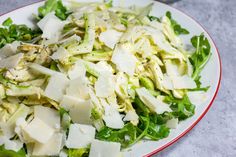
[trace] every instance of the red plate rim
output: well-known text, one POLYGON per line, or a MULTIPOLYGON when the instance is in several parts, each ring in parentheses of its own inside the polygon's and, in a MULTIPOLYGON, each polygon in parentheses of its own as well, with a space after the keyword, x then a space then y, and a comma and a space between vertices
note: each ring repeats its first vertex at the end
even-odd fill
MULTIPOLYGON (((174 9, 175 10, 181 12, 181 13, 186 15, 196 22, 208 35, 212 41, 214 46, 215 47, 217 52, 218 58, 220 65, 220 74, 217 86, 217 88, 212 99, 205 110, 204 111, 196 121, 183 132, 178 136, 166 144, 159 148, 143 156, 146 157, 150 157, 156 154, 161 151, 170 146, 176 142, 181 138, 184 136, 194 128, 197 124, 205 115, 208 111, 212 105, 216 97, 220 87, 222 76, 222 64, 220 54, 218 49, 215 43, 215 42, 211 36, 205 28, 197 20, 187 13, 186 13, 180 9, 178 9, 172 6, 162 3, 163 4, 174 9)), ((9 11, 2 14, 0 14, 0 17, 4 15, 19 9, 44 1, 45 0, 40 0, 40 1, 32 3, 18 7, 15 9, 9 11)), ((159 3, 161 3, 160 1, 159 3)))

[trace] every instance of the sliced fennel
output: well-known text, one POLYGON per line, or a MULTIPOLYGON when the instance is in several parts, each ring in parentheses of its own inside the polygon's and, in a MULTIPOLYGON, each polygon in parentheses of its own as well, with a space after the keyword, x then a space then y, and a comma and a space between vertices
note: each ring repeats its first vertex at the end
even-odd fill
POLYGON ((103 3, 99 2, 89 3, 67 2, 68 6, 64 5, 61 0, 48 0, 38 11, 37 22, 38 30, 34 30, 24 25, 15 25, 10 18, 5 21, 1 29, 6 31, 0 34, 0 154, 16 156, 46 156, 91 157, 122 156, 122 149, 129 147, 143 139, 160 140, 167 137, 172 129, 177 129, 180 122, 194 115, 196 105, 200 104, 208 99, 206 91, 210 87, 201 87, 201 72, 210 58, 210 43, 204 35, 195 36, 190 40, 195 50, 191 53, 187 51, 180 35, 188 34, 190 32, 182 27, 168 12, 162 17, 156 17, 150 14, 153 4, 141 7, 134 6, 130 8, 126 8, 118 6, 112 6, 112 0, 103 3))

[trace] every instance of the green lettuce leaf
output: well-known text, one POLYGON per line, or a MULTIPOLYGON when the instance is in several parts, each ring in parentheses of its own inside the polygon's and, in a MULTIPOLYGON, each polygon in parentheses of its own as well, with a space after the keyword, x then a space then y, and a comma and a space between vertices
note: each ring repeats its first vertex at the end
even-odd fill
POLYGON ((82 148, 80 149, 69 149, 68 152, 68 157, 88 157, 89 155, 89 148, 82 148))
POLYGON ((3 147, 5 146, 0 146, 0 157, 26 157, 26 153, 24 149, 22 149, 17 152, 11 150, 7 150, 3 147))
POLYGON ((61 0, 47 0, 44 5, 38 8, 38 14, 40 19, 47 15, 49 13, 55 11, 55 15, 62 20, 66 20, 67 18, 70 14, 67 9, 63 4, 61 0))
POLYGON ((189 34, 189 31, 186 29, 182 27, 181 26, 181 25, 176 22, 178 21, 175 21, 172 17, 171 12, 167 11, 166 14, 166 16, 170 19, 171 23, 171 25, 176 35, 187 34, 189 34))
POLYGON ((164 100, 167 103, 171 105, 172 106, 170 106, 173 111, 171 114, 176 118, 178 118, 180 120, 184 120, 194 115, 195 111, 195 105, 192 104, 189 99, 187 95, 186 95, 181 99, 177 99, 171 96, 166 96, 164 100))
POLYGON ((192 77, 196 82, 199 88, 200 84, 200 73, 207 63, 211 55, 211 47, 208 40, 204 35, 205 34, 200 34, 202 35, 192 37, 191 40, 191 42, 194 48, 196 48, 196 50, 194 54, 190 57, 190 61, 193 66, 193 72, 192 77))
POLYGON ((15 41, 25 41, 25 42, 29 41, 38 36, 42 33, 41 32, 39 29, 34 30, 30 28, 23 24, 18 25, 13 23, 11 18, 8 18, 2 23, 3 27, 0 27, 0 48, 1 48, 7 44, 7 43, 11 43, 15 41))

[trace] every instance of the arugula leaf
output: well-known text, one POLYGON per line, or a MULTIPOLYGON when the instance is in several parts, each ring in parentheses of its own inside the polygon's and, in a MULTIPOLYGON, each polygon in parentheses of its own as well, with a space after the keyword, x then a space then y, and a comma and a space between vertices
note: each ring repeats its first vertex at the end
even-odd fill
POLYGON ((104 0, 105 5, 108 9, 109 8, 113 7, 113 0, 104 0))
POLYGON ((69 13, 67 9, 63 4, 61 0, 47 0, 44 5, 38 8, 38 10, 39 18, 43 18, 45 16, 49 13, 55 11, 55 15, 62 20, 66 20, 67 18, 71 13, 69 13))
POLYGON ((2 24, 4 26, 10 26, 13 22, 11 18, 7 18, 2 24))
POLYGON ((172 114, 173 113, 167 112, 166 112, 162 114, 157 114, 153 113, 155 114, 150 114, 150 121, 158 125, 162 125, 167 123, 166 122, 174 117, 172 114))
POLYGON ((156 21, 161 22, 160 18, 153 16, 149 15, 146 17, 148 17, 150 21, 156 21))
POLYGON ((165 102, 170 104, 172 106, 170 106, 173 111, 171 114, 175 117, 179 119, 180 120, 184 120, 194 115, 195 111, 195 107, 190 101, 187 95, 183 95, 185 96, 181 99, 177 99, 171 96, 166 96, 164 100, 165 102))
POLYGON ((140 99, 137 95, 134 100, 133 106, 135 109, 138 115, 147 117, 149 115, 150 111, 140 99))
POLYGON ((189 31, 186 29, 182 27, 181 26, 181 25, 177 23, 177 21, 172 18, 171 12, 167 11, 166 14, 166 15, 169 19, 171 21, 171 25, 176 35, 187 34, 189 34, 189 31))
POLYGON ((1 48, 8 43, 11 43, 15 41, 29 41, 38 36, 42 33, 41 32, 39 29, 35 30, 33 30, 25 25, 22 24, 22 25, 13 24, 12 20, 13 19, 9 18, 2 23, 3 27, 0 27, 0 48, 1 48))
POLYGON ((127 123, 122 129, 114 129, 106 127, 106 126, 101 129, 96 135, 96 139, 107 141, 117 142, 121 143, 122 148, 126 148, 130 145, 134 143, 134 142, 137 137, 137 127, 135 126, 131 123, 127 123))
POLYGON ((68 157, 88 157, 89 155, 89 149, 91 148, 83 148, 79 149, 69 149, 68 152, 68 157))
POLYGON ((152 139, 153 140, 158 140, 168 137, 169 133, 170 133, 170 129, 167 126, 163 125, 157 125, 154 123, 150 122, 146 136, 152 139))
POLYGON ((208 40, 204 35, 205 34, 200 34, 202 35, 192 37, 191 40, 191 42, 194 48, 196 48, 196 50, 194 54, 189 58, 191 63, 193 66, 193 72, 192 77, 195 81, 197 84, 199 88, 200 86, 200 73, 208 61, 211 55, 211 47, 208 40))
POLYGON ((26 157, 26 153, 24 149, 22 149, 17 152, 10 150, 6 150, 3 145, 1 146, 0 147, 0 157, 26 157))

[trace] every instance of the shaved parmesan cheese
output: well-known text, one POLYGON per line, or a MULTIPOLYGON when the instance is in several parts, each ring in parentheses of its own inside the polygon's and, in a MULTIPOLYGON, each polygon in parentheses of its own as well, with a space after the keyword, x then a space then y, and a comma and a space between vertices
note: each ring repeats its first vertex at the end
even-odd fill
POLYGON ((159 30, 150 28, 151 27, 144 27, 148 30, 148 34, 152 36, 154 42, 159 48, 167 53, 171 54, 174 58, 184 59, 185 58, 183 54, 179 51, 173 47, 171 45, 166 39, 163 33, 159 30))
POLYGON ((66 59, 71 55, 69 53, 65 48, 61 47, 57 50, 57 51, 53 53, 54 54, 50 57, 54 60, 58 60, 62 61, 66 59))
POLYGON ((112 49, 113 49, 118 42, 122 34, 122 33, 112 29, 108 29, 110 30, 106 30, 106 31, 101 33, 99 37, 99 40, 105 44, 107 46, 112 49))
POLYGON ((178 118, 175 118, 168 120, 166 124, 167 127, 172 129, 176 129, 178 125, 178 118))
POLYGON ((112 61, 117 67, 118 70, 122 72, 124 72, 131 76, 135 75, 134 74, 137 60, 136 58, 130 51, 127 47, 121 45, 117 45, 115 48, 114 53, 113 51, 112 61))
POLYGON ((45 123, 37 117, 33 119, 27 126, 23 128, 24 132, 31 138, 40 143, 47 143, 48 141, 52 136, 53 135, 55 130, 50 127, 45 123))
POLYGON ((163 79, 161 83, 165 89, 169 90, 173 90, 174 89, 173 86, 172 81, 170 77, 167 75, 165 73, 163 79))
POLYGON ((68 111, 72 108, 74 108, 72 107, 79 103, 83 102, 83 100, 78 98, 73 97, 66 95, 64 95, 61 102, 60 101, 60 106, 64 108, 64 109, 68 111))
POLYGON ((47 143, 43 144, 36 142, 34 145, 33 151, 32 154, 34 156, 55 156, 59 155, 61 147, 62 141, 62 137, 64 136, 60 133, 57 133, 55 134, 49 139, 47 143))
POLYGON ((126 114, 126 115, 123 120, 126 121, 138 121, 139 118, 136 112, 134 111, 128 111, 126 114))
POLYGON ((99 77, 98 76, 98 80, 95 82, 95 86, 96 96, 106 98, 110 96, 114 93, 115 84, 114 80, 114 76, 112 74, 105 72, 106 73, 101 73, 99 77))
POLYGON ((69 96, 65 96, 67 95, 63 96, 63 101, 62 99, 61 106, 63 107, 70 112, 69 113, 69 114, 71 118, 74 123, 91 124, 91 118, 90 120, 91 115, 91 111, 93 107, 91 100, 84 101, 84 100, 69 96))
POLYGON ((10 118, 11 119, 8 119, 6 123, 2 123, 1 126, 0 125, 2 131, 4 135, 5 136, 9 138, 13 137, 15 134, 14 130, 15 130, 16 125, 16 121, 20 118, 26 118, 26 117, 30 111, 29 107, 26 106, 22 104, 20 104, 20 106, 10 118))
POLYGON ((59 39, 60 33, 61 35, 61 30, 62 30, 65 24, 65 23, 55 16, 54 13, 50 13, 46 15, 43 19, 38 22, 38 25, 43 32, 42 37, 43 38, 49 39, 50 40, 54 40, 52 41, 57 42, 59 39))
POLYGON ((90 154, 89 152, 89 157, 119 157, 120 155, 120 151, 121 145, 120 143, 112 142, 108 142, 96 140, 93 140, 91 145, 90 154))
POLYGON ((23 146, 23 142, 19 140, 12 140, 6 139, 4 144, 5 148, 5 149, 10 150, 12 150, 16 152, 20 150, 23 146))
POLYGON ((47 96, 49 98, 58 102, 60 102, 62 98, 65 93, 65 90, 69 82, 69 81, 65 75, 61 74, 54 74, 54 75, 50 77, 49 82, 45 90, 45 96, 47 96))
POLYGON ((86 73, 86 69, 82 61, 80 60, 76 62, 72 68, 72 69, 69 70, 68 73, 69 78, 72 80, 82 76, 85 76, 86 73))
POLYGON ((136 89, 136 91, 139 97, 146 106, 150 109, 158 114, 161 114, 165 112, 170 112, 172 111, 168 104, 165 103, 151 95, 147 89, 145 88, 140 88, 136 89))
POLYGON ((75 124, 71 124, 69 130, 68 139, 67 137, 66 146, 68 148, 72 148, 76 149, 83 148, 87 147, 92 141, 95 137, 95 128, 93 126, 89 125, 75 124))
POLYGON ((87 78, 85 76, 81 76, 69 82, 69 84, 66 90, 66 95, 67 95, 78 98, 86 100, 90 98, 89 95, 89 91, 87 78))
POLYGON ((101 61, 97 63, 96 64, 97 68, 99 72, 100 73, 104 72, 113 73, 113 68, 110 66, 112 65, 110 65, 105 61, 101 61))
POLYGON ((93 123, 92 122, 90 116, 91 118, 91 113, 93 106, 91 100, 86 100, 88 101, 83 101, 73 106, 74 107, 70 109, 69 114, 71 118, 74 123, 89 124, 93 123))
POLYGON ((208 98, 207 93, 202 91, 191 91, 187 92, 187 95, 191 103, 195 105, 199 105, 204 103, 208 98))
POLYGON ((36 117, 43 121, 45 123, 52 128, 57 129, 57 130, 60 129, 60 117, 59 112, 53 109, 48 107, 38 106, 34 106, 34 117, 36 117))
POLYGON ((179 74, 177 65, 173 64, 171 60, 165 60, 164 62, 166 67, 166 71, 168 75, 168 76, 172 77, 173 76, 180 76, 180 72, 179 74))
POLYGON ((5 68, 9 69, 14 68, 16 67, 23 57, 24 56, 23 53, 18 53, 18 54, 11 56, 7 58, 5 58, 1 60, 0 61, 0 68, 5 68))
POLYGON ((193 89, 197 87, 195 82, 192 78, 187 75, 183 75, 185 76, 178 76, 172 77, 172 81, 173 83, 174 89, 193 89))
POLYGON ((103 119, 108 127, 116 129, 120 129, 124 127, 124 122, 122 121, 122 117, 115 107, 110 105, 105 102, 105 101, 106 100, 102 101, 103 100, 102 98, 101 102, 104 107, 105 111, 105 115, 103 115, 103 119))
POLYGON ((16 54, 17 48, 19 45, 20 47, 20 42, 18 41, 14 41, 14 42, 10 44, 6 44, 3 48, 0 49, 0 59, 2 59, 13 55, 16 54))

